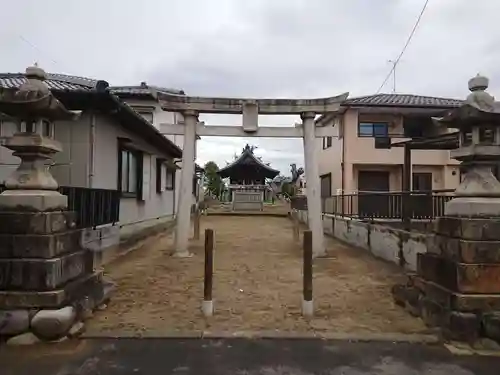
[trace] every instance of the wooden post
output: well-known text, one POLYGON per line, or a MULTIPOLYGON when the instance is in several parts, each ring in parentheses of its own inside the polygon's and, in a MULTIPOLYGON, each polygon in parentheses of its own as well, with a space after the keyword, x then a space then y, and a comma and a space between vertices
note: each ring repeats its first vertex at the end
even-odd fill
POLYGON ((194 221, 194 240, 199 240, 200 238, 200 227, 201 213, 199 208, 197 208, 195 212, 194 221))
POLYGON ((293 239, 298 242, 300 239, 300 231, 298 214, 299 214, 297 210, 293 209, 292 208, 291 214, 293 226, 293 239))
POLYGON ((213 279, 213 261, 214 239, 214 231, 211 229, 205 229, 205 256, 204 279, 204 291, 202 307, 203 314, 208 317, 213 315, 213 301, 212 297, 213 279))
POLYGON ((313 314, 313 300, 312 267, 313 252, 312 241, 312 233, 309 229, 303 232, 303 291, 302 312, 304 317, 311 317, 313 314))
POLYGON ((412 208, 411 204, 412 198, 410 191, 411 191, 412 167, 411 153, 411 149, 410 145, 406 144, 404 146, 404 162, 403 167, 402 190, 403 190, 402 197, 402 217, 403 227, 405 231, 410 231, 411 227, 412 208))

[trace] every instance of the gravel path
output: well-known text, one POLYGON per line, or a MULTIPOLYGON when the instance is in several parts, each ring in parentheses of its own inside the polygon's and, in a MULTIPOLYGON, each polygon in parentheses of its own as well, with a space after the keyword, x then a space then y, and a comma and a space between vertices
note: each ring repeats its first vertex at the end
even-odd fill
POLYGON ((169 255, 172 250, 173 236, 160 236, 150 240, 139 249, 110 265, 106 271, 108 277, 118 283, 118 290, 107 309, 96 313, 88 323, 87 333, 101 334, 106 333, 129 335, 153 334, 159 336, 180 332, 207 330, 212 332, 281 331, 305 332, 309 331, 357 333, 369 332, 416 333, 426 330, 423 323, 393 304, 389 288, 402 277, 395 268, 360 250, 351 248, 327 237, 328 257, 315 260, 314 276, 315 317, 308 323, 300 315, 301 295, 301 248, 292 239, 291 222, 286 218, 260 217, 202 216, 202 227, 215 229, 214 287, 215 315, 206 321, 200 311, 203 286, 203 239, 191 242, 194 257, 186 259, 173 258, 169 255))

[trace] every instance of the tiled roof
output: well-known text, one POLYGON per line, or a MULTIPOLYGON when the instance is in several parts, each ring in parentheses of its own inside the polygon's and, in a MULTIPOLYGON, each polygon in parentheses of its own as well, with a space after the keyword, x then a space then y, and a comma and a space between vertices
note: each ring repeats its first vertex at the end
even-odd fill
MULTIPOLYGON (((54 74, 48 73, 46 83, 51 90, 67 90, 71 91, 76 90, 84 90, 86 91, 94 89, 98 81, 83 77, 72 76, 60 74, 54 74)), ((9 88, 16 88, 27 81, 23 73, 0 73, 0 87, 9 88)))
POLYGON ((157 92, 171 94, 180 95, 184 95, 184 91, 182 90, 162 87, 150 85, 143 83, 138 86, 114 86, 110 87, 110 90, 117 95, 153 95, 157 92))
POLYGON ((424 96, 400 94, 376 94, 372 95, 352 98, 348 99, 341 104, 344 106, 392 106, 399 107, 397 106, 412 107, 427 107, 448 108, 459 107, 464 101, 455 99, 424 96))

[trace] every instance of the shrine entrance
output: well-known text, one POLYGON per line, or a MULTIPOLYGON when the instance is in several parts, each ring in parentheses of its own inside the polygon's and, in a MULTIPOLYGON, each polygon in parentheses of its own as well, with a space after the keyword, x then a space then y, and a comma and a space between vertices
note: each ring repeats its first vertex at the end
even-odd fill
POLYGON ((266 179, 272 180, 281 172, 272 168, 254 155, 254 147, 247 144, 244 148, 240 156, 233 162, 218 171, 218 175, 223 179, 228 177, 229 181, 227 199, 231 204, 232 211, 263 211, 265 202, 274 201, 276 192, 272 190, 271 184, 266 183, 266 179))
POLYGON ((316 115, 336 112, 347 97, 348 93, 329 98, 301 100, 281 99, 254 99, 199 97, 182 96, 165 93, 158 93, 158 99, 163 110, 182 113, 184 120, 184 124, 161 124, 161 133, 173 135, 184 135, 183 154, 179 200, 175 238, 175 257, 188 257, 192 255, 188 251, 190 227, 191 189, 192 177, 194 173, 196 142, 197 136, 257 137, 302 138, 304 143, 305 169, 308 176, 307 189, 308 224, 312 232, 313 254, 316 257, 325 253, 322 219, 317 147, 315 139, 334 135, 334 127, 316 127, 315 120, 316 115), (302 122, 292 127, 260 127, 258 123, 259 114, 272 115, 299 115, 302 122), (207 125, 197 120, 200 113, 225 114, 242 114, 242 124, 238 126, 207 125))

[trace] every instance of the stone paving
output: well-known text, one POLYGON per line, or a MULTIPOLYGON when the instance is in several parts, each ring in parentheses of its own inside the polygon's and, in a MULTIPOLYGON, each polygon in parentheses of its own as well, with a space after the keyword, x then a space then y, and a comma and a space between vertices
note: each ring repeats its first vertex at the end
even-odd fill
POLYGON ((87 323, 87 334, 91 336, 156 336, 160 337, 182 335, 195 336, 218 334, 267 332, 267 334, 293 333, 297 335, 340 333, 354 334, 373 333, 425 333, 425 327, 419 319, 414 318, 393 303, 390 293, 391 286, 403 276, 394 266, 374 258, 361 250, 348 247, 327 237, 328 256, 314 261, 314 284, 315 316, 310 322, 301 317, 302 257, 300 244, 293 241, 291 221, 287 218, 261 217, 202 216, 202 228, 215 229, 214 292, 215 312, 213 318, 205 319, 200 311, 203 288, 203 237, 191 243, 192 258, 180 259, 171 257, 173 236, 160 236, 145 243, 143 247, 124 257, 108 267, 105 273, 119 286, 107 310, 97 312, 87 323))

